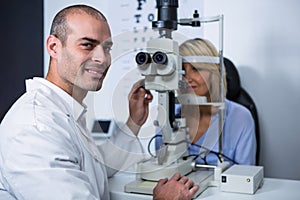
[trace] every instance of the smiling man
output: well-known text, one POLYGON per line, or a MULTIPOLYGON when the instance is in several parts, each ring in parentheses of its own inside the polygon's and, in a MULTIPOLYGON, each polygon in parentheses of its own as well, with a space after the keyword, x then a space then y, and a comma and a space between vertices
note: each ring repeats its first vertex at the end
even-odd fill
POLYGON ((88 91, 96 91, 100 89, 107 71, 111 64, 110 50, 112 45, 110 29, 105 17, 97 12, 88 14, 83 10, 77 9, 66 16, 64 12, 60 13, 54 21, 51 30, 51 34, 47 40, 47 48, 48 52, 51 57, 49 71, 46 78, 49 81, 60 87, 70 95, 74 97, 80 104, 88 91), (62 24, 60 20, 66 20, 62 24))
MULTIPOLYGON (((35 78, 26 80, 26 93, 16 101, 3 120, 0 127, 0 199, 37 200, 49 199, 62 200, 81 199, 98 200, 109 199, 108 177, 112 175, 119 170, 125 169, 143 158, 142 148, 137 136, 140 128, 146 121, 148 114, 148 105, 153 98, 150 92, 141 87, 141 80, 134 85, 129 94, 129 104, 130 116, 125 124, 120 124, 109 140, 97 147, 86 126, 86 117, 87 106, 82 102, 89 91, 97 91, 101 89, 104 78, 111 64, 110 50, 112 46, 111 34, 109 26, 104 16, 97 10, 91 7, 83 5, 74 5, 61 10, 55 17, 52 24, 50 35, 46 41, 46 45, 50 58, 49 70, 46 78, 35 78)), ((190 199, 199 188, 187 177, 176 174, 170 180, 163 179, 159 182, 154 191, 154 199, 190 199)))

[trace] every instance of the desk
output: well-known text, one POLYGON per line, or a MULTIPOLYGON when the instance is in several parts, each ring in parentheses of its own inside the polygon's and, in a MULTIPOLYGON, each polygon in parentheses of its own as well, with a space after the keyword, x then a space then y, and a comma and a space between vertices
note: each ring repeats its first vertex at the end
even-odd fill
MULTIPOLYGON (((292 180, 265 178, 262 188, 258 189, 254 195, 223 192, 216 187, 210 187, 201 194, 199 195, 197 199, 212 200, 265 200, 270 200, 268 199, 277 200, 300 200, 300 181, 292 180)), ((146 200, 152 200, 152 195, 145 195, 129 193, 124 193, 124 185, 130 182, 135 180, 135 174, 129 174, 123 173, 119 172, 113 177, 109 179, 109 183, 111 198, 111 200, 146 200)))

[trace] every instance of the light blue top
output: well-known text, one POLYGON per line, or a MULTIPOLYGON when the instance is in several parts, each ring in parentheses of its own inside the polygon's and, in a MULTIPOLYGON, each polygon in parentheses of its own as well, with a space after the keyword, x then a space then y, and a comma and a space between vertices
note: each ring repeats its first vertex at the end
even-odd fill
MULTIPOLYGON (((256 147, 255 124, 251 114, 249 110, 243 106, 232 101, 225 99, 225 110, 223 138, 223 150, 222 154, 229 158, 238 164, 251 165, 255 165, 256 157, 256 147)), ((219 153, 218 129, 219 125, 218 114, 212 117, 211 125, 205 133, 196 143, 215 152, 219 153)), ((197 163, 205 163, 203 158, 205 154, 206 150, 193 145, 189 145, 189 154, 192 155, 202 153, 197 159, 197 163)), ((206 164, 216 165, 218 161, 218 157, 214 153, 210 152, 206 157, 206 164)), ((158 149, 162 142, 162 138, 156 138, 156 149, 158 149)), ((177 114, 180 110, 180 106, 176 108, 177 114)), ((234 163, 229 160, 232 165, 234 163)), ((223 158, 227 161, 229 159, 223 158)))

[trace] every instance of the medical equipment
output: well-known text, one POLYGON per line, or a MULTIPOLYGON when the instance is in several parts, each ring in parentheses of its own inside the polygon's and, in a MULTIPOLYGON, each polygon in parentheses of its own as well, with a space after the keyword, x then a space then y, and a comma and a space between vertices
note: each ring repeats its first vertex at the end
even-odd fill
POLYGON ((262 166, 254 166, 238 165, 234 165, 221 174, 221 191, 230 192, 253 194, 257 191, 258 188, 262 186, 263 182, 264 173, 263 171, 264 167, 262 166))
POLYGON ((109 138, 115 130, 116 125, 116 121, 115 123, 114 119, 98 119, 96 120, 95 120, 93 125, 91 133, 94 139, 97 140, 103 138, 109 138))
POLYGON ((200 18, 198 12, 194 11, 193 18, 177 20, 177 15, 178 1, 157 0, 158 16, 157 21, 153 21, 152 27, 159 31, 159 37, 148 41, 147 46, 147 51, 143 51, 138 53, 135 58, 139 71, 145 78, 145 83, 144 87, 149 90, 155 90, 158 94, 158 112, 155 124, 162 132, 163 145, 157 153, 157 156, 146 161, 140 162, 137 167, 137 180, 125 186, 125 192, 131 192, 152 194, 153 188, 158 180, 165 177, 170 177, 176 172, 190 177, 197 184, 201 186, 196 196, 210 185, 219 185, 221 174, 230 165, 226 162, 222 162, 218 166, 200 165, 195 164, 193 158, 188 156, 188 145, 187 141, 188 129, 184 118, 175 118, 174 113, 175 95, 177 100, 180 104, 195 105, 212 105, 219 109, 219 119, 220 151, 222 151, 222 138, 221 136, 223 124, 224 98, 223 91, 223 15, 209 18, 200 18), (177 30, 177 25, 185 25, 198 27, 203 23, 209 22, 219 22, 219 42, 219 57, 181 57, 179 54, 179 46, 177 42, 172 39, 172 31, 177 30), (183 78, 184 72, 182 69, 182 62, 191 62, 191 58, 195 62, 212 62, 220 65, 220 96, 221 98, 219 102, 207 102, 205 97, 201 97, 191 94, 177 95, 176 91, 187 86, 183 78), (205 169, 200 173, 194 174, 194 170, 199 167, 205 169))

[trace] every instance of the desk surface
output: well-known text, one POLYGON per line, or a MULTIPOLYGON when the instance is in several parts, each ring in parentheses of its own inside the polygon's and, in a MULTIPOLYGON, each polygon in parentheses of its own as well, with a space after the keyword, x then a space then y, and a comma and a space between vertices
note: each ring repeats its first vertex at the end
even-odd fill
MULTIPOLYGON (((258 189, 254 195, 223 192, 217 187, 210 187, 203 192, 203 193, 199 195, 197 199, 214 200, 249 200, 266 200, 270 199, 275 200, 280 200, 284 199, 287 200, 300 200, 300 181, 293 180, 279 179, 265 178, 262 188, 258 189)), ((135 180, 135 175, 133 174, 117 173, 115 176, 109 179, 109 183, 111 196, 111 200, 117 200, 121 199, 124 200, 128 199, 133 200, 135 199, 140 200, 148 200, 152 199, 152 195, 145 195, 129 193, 124 192, 124 185, 130 182, 135 180)))

